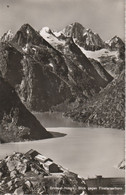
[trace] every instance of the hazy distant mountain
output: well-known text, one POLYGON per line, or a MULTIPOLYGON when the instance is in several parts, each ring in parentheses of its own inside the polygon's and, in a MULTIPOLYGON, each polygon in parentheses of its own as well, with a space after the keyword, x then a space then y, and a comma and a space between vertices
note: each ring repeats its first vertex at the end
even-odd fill
MULTIPOLYGON (((1 58, 0 67, 3 77, 7 79, 10 84, 15 88, 19 95, 23 103, 24 103, 32 110, 39 110, 44 111, 48 110, 53 106, 58 104, 73 96, 76 98, 86 99, 98 92, 108 84, 113 78, 104 70, 104 78, 99 70, 93 65, 91 63, 74 42, 72 38, 61 35, 57 38, 53 32, 49 29, 45 27, 44 31, 47 36, 47 33, 49 37, 40 36, 41 31, 40 34, 36 31, 29 25, 25 24, 18 30, 16 34, 11 41, 5 42, 2 41, 0 49, 1 58)), ((99 67, 103 69, 100 64, 99 63, 99 67)))
POLYGON ((52 135, 48 132, 46 130, 39 122, 25 107, 20 100, 15 91, 14 88, 11 87, 9 83, 5 81, 1 76, 0 79, 0 141, 5 142, 15 141, 32 140, 48 138, 52 137, 52 135))

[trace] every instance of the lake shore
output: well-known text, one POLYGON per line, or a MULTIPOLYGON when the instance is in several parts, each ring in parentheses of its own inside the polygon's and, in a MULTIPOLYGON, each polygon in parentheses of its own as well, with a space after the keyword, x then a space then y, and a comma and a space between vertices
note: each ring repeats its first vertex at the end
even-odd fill
POLYGON ((50 158, 54 159, 55 162, 76 173, 83 177, 93 177, 96 175, 102 175, 105 177, 124 177, 124 171, 119 169, 115 168, 124 156, 124 131, 119 131, 115 129, 95 128, 66 128, 65 127, 59 128, 53 127, 55 128, 47 128, 48 131, 53 132, 59 132, 67 135, 64 137, 60 137, 48 139, 33 141, 20 142, 16 143, 1 144, 0 151, 0 159, 13 152, 26 152, 31 149, 35 149, 44 155, 50 158))

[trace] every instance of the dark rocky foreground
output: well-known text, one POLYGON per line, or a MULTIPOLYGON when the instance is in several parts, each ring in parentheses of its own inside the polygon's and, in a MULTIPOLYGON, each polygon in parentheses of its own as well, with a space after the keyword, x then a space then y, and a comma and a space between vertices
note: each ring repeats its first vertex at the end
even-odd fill
POLYGON ((61 194, 61 195, 65 194, 74 195, 80 194, 87 195, 86 189, 86 185, 84 179, 79 177, 78 175, 65 169, 61 166, 55 163, 51 159, 47 158, 37 152, 37 151, 31 150, 25 154, 19 153, 14 153, 10 156, 6 156, 3 160, 0 161, 0 194, 8 195, 11 194, 17 195, 22 194, 20 195, 27 194, 36 194, 41 195, 39 194, 48 195, 46 194, 52 195, 61 194))
POLYGON ((7 142, 16 141, 32 140, 43 139, 52 137, 52 136, 40 123, 26 108, 22 103, 15 91, 13 87, 11 87, 9 83, 5 81, 1 76, 0 78, 0 141, 3 143, 7 142))

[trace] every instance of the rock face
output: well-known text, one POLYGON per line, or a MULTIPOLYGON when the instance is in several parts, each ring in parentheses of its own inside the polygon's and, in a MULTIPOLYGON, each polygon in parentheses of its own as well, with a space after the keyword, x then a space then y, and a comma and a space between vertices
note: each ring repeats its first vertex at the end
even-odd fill
POLYGON ((10 84, 15 88, 20 97, 22 101, 29 109, 39 111, 46 111, 50 109, 54 106, 63 102, 67 99, 69 99, 73 96, 76 98, 86 99, 92 96, 97 93, 109 83, 113 79, 104 69, 104 79, 91 63, 88 59, 77 46, 74 42, 72 38, 68 38, 61 35, 58 39, 51 30, 47 28, 43 29, 44 33, 49 35, 49 39, 46 35, 43 39, 43 37, 39 35, 43 35, 42 31, 39 33, 33 29, 30 25, 26 24, 21 27, 12 40, 7 43, 3 42, 1 44, 0 50, 1 56, 0 68, 3 77, 7 79, 10 84))
POLYGON ((0 138, 1 142, 19 141, 28 140, 32 140, 48 138, 52 137, 52 135, 48 132, 46 130, 39 122, 26 108, 22 103, 20 100, 13 87, 11 87, 9 83, 5 81, 1 76, 0 78, 0 138))
POLYGON ((85 182, 83 178, 78 177, 78 175, 67 170, 60 166, 60 165, 56 164, 57 167, 59 167, 59 172, 57 173, 52 173, 46 169, 45 168, 43 164, 39 161, 27 154, 17 153, 15 153, 11 155, 6 157, 2 160, 0 162, 0 172, 1 176, 0 181, 0 194, 8 194, 8 193, 16 195, 23 194, 62 194, 60 195, 67 194, 71 194, 75 195, 83 193, 81 194, 87 195, 85 182))
POLYGON ((125 76, 124 71, 122 71, 122 72, 119 77, 118 77, 111 82, 111 83, 107 85, 107 87, 98 94, 91 99, 84 104, 86 105, 79 105, 77 109, 72 110, 68 113, 65 114, 68 116, 70 116, 75 120, 82 122, 89 124, 87 125, 101 126, 109 128, 125 129, 125 78, 124 80, 125 76))
MULTIPOLYGON (((98 109, 99 105, 104 107, 109 98, 110 103, 114 102, 120 105, 118 99, 123 96, 122 88, 119 89, 120 96, 116 95, 119 83, 116 81, 122 82, 122 87, 124 81, 118 76, 123 74, 122 73, 124 69, 124 43, 116 36, 108 42, 104 42, 99 35, 88 29, 85 29, 80 23, 75 23, 67 26, 63 31, 55 32, 45 26, 39 33, 27 24, 23 25, 12 38, 7 41, 3 39, 0 44, 0 69, 3 78, 5 78, 15 89, 23 103, 30 109, 36 111, 48 111, 61 105, 63 106, 65 102, 72 102, 72 111, 69 115, 74 117, 72 118, 85 122, 89 122, 95 124, 101 124, 108 127, 124 128, 123 121, 123 116, 124 110, 122 110, 122 114, 120 114, 120 122, 115 121, 118 116, 118 111, 114 105, 112 115, 110 121, 107 119, 111 114, 108 108, 105 117, 105 121, 100 122, 100 115, 97 113, 101 113, 102 107, 98 109), (106 86, 110 83, 109 85, 114 95, 114 99, 107 94, 106 86), (93 114, 96 109, 96 121, 94 118, 93 114), (104 100, 102 105, 101 95, 104 100), (83 105, 86 106, 82 112, 83 105), (75 112, 73 108, 78 107, 75 112), (98 99, 97 103, 95 103, 97 97, 98 99), (103 96, 104 96, 108 99, 106 100, 103 96), (95 106, 97 104, 97 109, 95 106), (114 81, 112 81, 114 77, 114 81)), ((120 100, 122 105, 122 100, 120 100)))
POLYGON ((111 40, 104 42, 97 33, 94 33, 91 29, 87 29, 82 26, 82 25, 78 23, 74 23, 70 25, 69 25, 59 33, 63 33, 65 36, 72 37, 74 42, 81 50, 86 56, 86 57, 91 58, 100 62, 100 63, 105 69, 108 72, 114 77, 117 75, 119 75, 124 67, 125 62, 125 49, 124 42, 117 36, 113 37, 111 40))
POLYGON ((4 34, 1 38, 2 41, 8 41, 12 40, 13 36, 14 36, 12 32, 10 31, 12 30, 9 30, 5 33, 4 34))
POLYGON ((123 42, 118 36, 114 36, 111 40, 107 41, 106 43, 110 46, 111 50, 118 50, 123 49, 124 51, 124 46, 125 46, 123 42))
POLYGON ((70 90, 66 83, 61 79, 60 79, 58 75, 58 70, 62 75, 62 72, 68 70, 64 70, 64 58, 57 53, 34 29, 28 25, 24 25, 17 33, 11 42, 7 44, 5 43, 1 43, 1 68, 2 76, 7 79, 10 84, 15 88, 19 95, 22 101, 32 110, 46 111, 53 105, 60 103, 65 99, 71 95, 70 90), (56 63, 55 67, 52 67, 51 59, 55 63, 56 63), (52 73, 53 68, 55 69, 55 73, 52 73), (61 65, 59 68, 59 64, 61 65))
POLYGON ((63 33, 65 36, 72 37, 74 39, 75 43, 84 48, 87 50, 91 50, 92 51, 101 49, 105 47, 105 43, 104 42, 97 33, 93 33, 91 29, 87 29, 85 28, 80 24, 76 22, 72 24, 67 26, 64 30, 63 28, 63 33))

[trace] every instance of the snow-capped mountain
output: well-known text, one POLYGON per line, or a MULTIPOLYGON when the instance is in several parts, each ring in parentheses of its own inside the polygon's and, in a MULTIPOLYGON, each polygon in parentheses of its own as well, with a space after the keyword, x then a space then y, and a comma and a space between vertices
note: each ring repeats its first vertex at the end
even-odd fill
POLYGON ((80 23, 76 23, 68 26, 60 32, 56 32, 46 27, 42 28, 39 32, 32 28, 29 24, 25 24, 20 28, 12 39, 7 41, 0 41, 0 70, 3 76, 15 89, 24 104, 30 109, 36 111, 48 111, 57 105, 64 104, 65 101, 76 100, 76 105, 82 102, 90 101, 90 98, 101 92, 113 79, 117 75, 118 77, 124 68, 124 61, 122 57, 124 53, 124 51, 117 48, 119 40, 115 39, 108 43, 108 44, 101 40, 100 36, 90 30, 85 29, 80 23))
MULTIPOLYGON (((87 29, 82 26, 82 25, 78 23, 74 23, 72 24, 67 26, 61 31, 57 32, 53 31, 47 27, 42 28, 41 32, 40 30, 40 35, 57 50, 68 56, 73 55, 73 50, 71 55, 70 52, 72 47, 70 45, 76 44, 73 46, 75 49, 76 45, 86 57, 89 58, 96 60, 100 63, 101 63, 104 68, 114 77, 118 74, 120 74, 120 70, 122 70, 124 66, 124 44, 122 40, 118 37, 116 36, 109 41, 104 42, 97 33, 94 33, 91 29, 87 29)), ((73 59, 75 59, 74 56, 73 59)))
POLYGON ((15 88, 19 95, 23 103, 25 103, 31 110, 42 111, 48 111, 51 107, 63 102, 70 97, 86 99, 98 92, 103 88, 113 79, 107 71, 103 71, 101 65, 96 66, 92 64, 88 58, 84 55, 80 49, 74 42, 72 37, 66 37, 62 34, 58 37, 48 28, 43 28, 40 32, 40 34, 29 25, 25 24, 19 29, 11 41, 4 43, 2 42, 0 46, 0 53, 1 57, 0 62, 0 68, 3 77, 7 79, 10 84, 15 88), (5 54, 3 57, 3 52, 5 54))
POLYGON ((67 26, 67 27, 63 29, 63 33, 64 35, 70 37, 68 36, 72 37, 75 42, 75 43, 84 48, 87 50, 93 50, 91 51, 102 49, 100 48, 104 48, 105 44, 104 42, 97 33, 94 33, 91 29, 87 29, 85 28, 80 24, 76 22, 72 24, 67 26))

